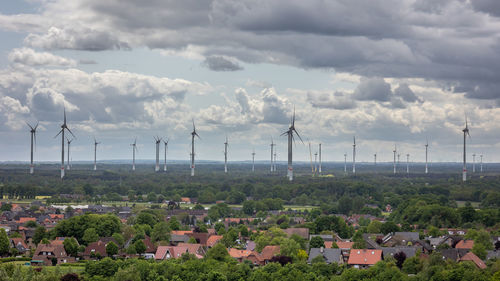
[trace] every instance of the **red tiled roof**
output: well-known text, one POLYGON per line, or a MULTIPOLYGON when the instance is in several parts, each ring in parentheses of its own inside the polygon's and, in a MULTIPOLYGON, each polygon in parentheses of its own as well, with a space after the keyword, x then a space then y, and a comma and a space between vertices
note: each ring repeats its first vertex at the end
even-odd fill
POLYGON ((36 218, 32 217, 20 217, 18 221, 20 223, 25 223, 29 221, 35 221, 36 223, 36 218))
POLYGON ((477 267, 481 269, 485 269, 487 267, 486 265, 481 259, 471 252, 469 252, 461 258, 460 257, 459 261, 471 261, 476 264, 477 267))
MULTIPOLYGON (((340 242, 336 242, 337 246, 341 249, 351 249, 354 243, 355 242, 344 242, 338 241, 340 242)), ((326 246, 326 242, 325 241, 325 246, 326 246)), ((327 247, 327 248, 331 248, 329 247, 327 247)))
POLYGON ((382 250, 368 249, 351 249, 350 254, 348 262, 349 265, 373 265, 379 261, 381 260, 382 254, 382 250))
POLYGON ((170 234, 180 235, 191 234, 194 232, 192 231, 186 231, 178 230, 174 230, 170 232, 172 233, 170 234))
POLYGON ((221 235, 213 235, 209 237, 206 243, 208 247, 212 247, 224 237, 221 235))
POLYGON ((259 256, 259 259, 262 260, 269 260, 274 256, 280 253, 280 246, 273 246, 267 245, 269 246, 265 246, 259 256))
POLYGON ((241 250, 233 248, 229 248, 228 251, 229 255, 234 258, 243 258, 247 257, 252 254, 256 254, 252 251, 248 250, 241 250))
POLYGON ((460 249, 472 249, 474 245, 474 241, 472 240, 461 240, 456 244, 455 248, 460 249))
POLYGON ((16 246, 19 244, 20 244, 25 248, 27 249, 28 247, 23 239, 24 238, 10 238, 10 239, 15 247, 16 246))
POLYGON ((53 219, 64 219, 64 214, 49 214, 50 218, 53 219))

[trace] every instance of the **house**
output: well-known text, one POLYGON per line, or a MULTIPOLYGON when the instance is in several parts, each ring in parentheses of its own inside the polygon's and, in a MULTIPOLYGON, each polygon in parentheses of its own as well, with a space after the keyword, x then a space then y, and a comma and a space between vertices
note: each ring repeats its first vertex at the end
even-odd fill
POLYGON ((382 250, 378 249, 353 249, 350 254, 348 261, 348 266, 356 268, 367 268, 374 265, 382 259, 382 250))
POLYGON ((89 244, 85 249, 84 253, 83 254, 84 259, 92 259, 96 257, 107 257, 108 255, 106 251, 106 246, 111 242, 115 243, 118 247, 118 244, 114 238, 108 237, 105 237, 101 238, 97 241, 89 244))
POLYGON ((183 254, 187 253, 195 255, 198 258, 202 258, 205 253, 203 247, 199 244, 184 244, 184 243, 178 246, 158 246, 158 247, 154 256, 154 260, 161 260, 173 258, 180 258, 183 254))
POLYGON ((190 204, 191 203, 191 199, 188 197, 181 197, 181 199, 180 203, 186 204, 190 204))
MULTIPOLYGON (((346 250, 350 250, 352 247, 354 243, 355 242, 345 242, 340 241, 336 242, 336 243, 339 249, 346 250)), ((325 247, 327 243, 328 242, 325 242, 325 247)), ((332 247, 328 247, 326 248, 330 248, 332 247)))
POLYGON ((11 248, 15 248, 17 249, 19 253, 24 254, 28 251, 29 251, 29 248, 23 239, 24 238, 10 238, 10 246, 11 248))
POLYGON ((461 257, 465 256, 469 251, 468 249, 459 249, 454 248, 450 249, 444 249, 439 251, 439 252, 442 256, 442 258, 443 260, 448 259, 450 259, 454 261, 458 261, 461 257))
POLYGON ((170 241, 172 244, 177 245, 179 243, 186 243, 188 242, 190 237, 187 235, 185 235, 171 234, 170 241))
POLYGON ((68 256, 65 250, 63 245, 58 243, 54 243, 46 244, 40 243, 37 247, 31 261, 33 263, 48 265, 52 265, 59 264, 75 262, 77 260, 73 257, 68 256))
POLYGON ((343 262, 342 251, 341 249, 336 249, 326 248, 320 247, 322 248, 311 248, 309 254, 308 263, 311 263, 313 260, 319 256, 321 256, 327 264, 335 263, 340 264, 344 263, 343 262))
POLYGON ((333 235, 319 234, 312 234, 314 235, 310 235, 309 240, 310 240, 315 237, 321 237, 325 242, 328 241, 335 241, 333 235))
POLYGON ((241 262, 244 260, 249 260, 255 265, 264 265, 270 262, 272 258, 276 255, 280 253, 280 246, 273 246, 267 245, 269 246, 264 247, 261 253, 255 251, 247 250, 242 250, 231 248, 227 249, 230 256, 241 262))
POLYGON ((417 232, 392 232, 394 233, 389 233, 385 236, 382 239, 382 244, 388 247, 401 246, 407 246, 412 242, 420 239, 419 237, 419 233, 417 232))
POLYGON ((206 246, 209 248, 213 247, 216 244, 224 237, 221 235, 211 235, 208 239, 206 243, 206 246))
POLYGON ((416 254, 419 249, 416 247, 382 247, 382 255, 384 260, 390 257, 394 257, 395 254, 401 252, 405 254, 406 258, 410 258, 416 255, 416 254))
POLYGON ((288 229, 284 229, 284 231, 289 237, 295 234, 305 239, 308 239, 309 237, 309 228, 286 228, 288 229))
POLYGON ((478 257, 473 253, 471 252, 469 252, 459 259, 459 262, 468 261, 470 261, 474 263, 477 267, 481 269, 485 269, 487 267, 485 263, 478 257))
POLYGON ((460 249, 467 249, 471 250, 472 249, 474 245, 474 241, 472 240, 460 240, 455 246, 455 248, 460 249))

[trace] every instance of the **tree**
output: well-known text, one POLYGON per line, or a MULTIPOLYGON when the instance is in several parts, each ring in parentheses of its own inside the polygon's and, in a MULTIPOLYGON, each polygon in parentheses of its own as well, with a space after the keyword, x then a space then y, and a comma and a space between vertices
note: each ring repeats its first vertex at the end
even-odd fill
POLYGON ((111 241, 106 246, 106 252, 108 256, 113 256, 117 254, 118 252, 118 247, 115 243, 111 241))
POLYGON ((63 281, 80 281, 80 279, 77 273, 68 273, 64 275, 63 275, 60 280, 63 281))
POLYGON ((9 239, 5 230, 6 229, 0 228, 0 255, 5 255, 9 253, 10 243, 9 244, 9 239))
POLYGON ((472 252, 478 257, 483 260, 485 259, 487 255, 487 251, 485 246, 481 243, 474 243, 474 245, 472 249, 472 252))
POLYGON ((167 223, 165 222, 160 222, 155 225, 154 225, 153 229, 151 233, 151 238, 153 242, 162 241, 169 241, 170 239, 170 229, 167 223))
POLYGON ((154 226, 158 221, 158 220, 153 214, 143 211, 139 213, 136 218, 135 224, 145 224, 151 226, 149 227, 154 227, 154 226))
POLYGON ((85 230, 82 238, 83 240, 87 245, 93 242, 94 242, 98 241, 99 237, 99 236, 94 228, 89 228, 85 230))
POLYGON ((37 221, 29 221, 27 222, 26 222, 25 226, 29 228, 34 228, 38 226, 39 225, 35 222, 37 221))
POLYGON ((9 203, 3 203, 0 208, 0 211, 11 211, 12 207, 13 206, 9 203))
POLYGON ((402 271, 408 274, 416 274, 421 271, 422 271, 422 264, 419 257, 415 256, 414 257, 408 258, 403 262, 402 271))
POLYGON ((245 214, 249 215, 253 215, 255 211, 255 201, 251 200, 246 200, 248 201, 244 201, 243 204, 242 209, 245 214))
POLYGON ((381 231, 382 224, 381 222, 377 220, 374 220, 370 222, 370 223, 367 227, 367 233, 380 233, 381 231))
POLYGON ((399 231, 399 227, 392 221, 385 222, 387 223, 382 224, 381 229, 380 229, 383 234, 389 234, 387 233, 395 232, 399 231))
POLYGON ((324 241, 322 237, 320 236, 315 236, 313 237, 312 237, 309 243, 310 248, 316 248, 325 247, 324 241))
POLYGON ((406 260, 406 254, 403 252, 401 251, 394 254, 394 258, 396 261, 396 265, 401 269, 405 260, 406 260))
POLYGON ((181 225, 180 224, 176 217, 174 216, 172 216, 168 222, 168 225, 171 230, 179 230, 181 225))
POLYGON ((190 237, 188 241, 188 243, 193 244, 197 244, 198 243, 196 239, 194 237, 190 237))
POLYGON ((137 254, 143 254, 146 250, 146 246, 142 240, 137 240, 134 244, 135 252, 136 250, 137 254))
POLYGON ((197 203, 193 208, 195 210, 204 210, 205 208, 204 209, 203 205, 197 203))
POLYGON ((298 252, 300 249, 300 245, 296 242, 294 240, 285 238, 281 243, 280 246, 280 255, 285 256, 291 257, 296 260, 298 252))
POLYGON ((223 244, 219 243, 218 243, 215 245, 207 251, 207 253, 205 257, 208 259, 212 259, 220 261, 226 261, 230 260, 230 257, 228 252, 226 248, 223 244))
POLYGON ((157 200, 157 196, 154 192, 150 192, 147 196, 147 201, 150 202, 156 202, 157 200))
POLYGON ((114 233, 112 236, 118 244, 118 246, 122 247, 123 246, 125 241, 123 240, 125 240, 122 234, 118 233, 114 233))
POLYGON ((79 246, 75 238, 67 238, 63 241, 63 245, 65 250, 68 255, 75 257, 78 255, 78 248, 79 246))

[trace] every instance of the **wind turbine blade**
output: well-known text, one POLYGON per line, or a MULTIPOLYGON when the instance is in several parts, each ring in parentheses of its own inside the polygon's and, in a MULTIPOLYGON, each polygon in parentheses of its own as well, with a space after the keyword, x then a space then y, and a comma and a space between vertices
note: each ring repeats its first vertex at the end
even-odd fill
POLYGON ((39 123, 38 121, 34 128, 35 132, 37 128, 39 124, 39 123))
POLYGON ((64 124, 66 124, 66 117, 65 106, 64 109, 64 124))
POLYGON ((69 128, 66 128, 71 135, 76 139, 76 137, 71 131, 69 128))
POLYGON ((294 126, 295 120, 295 105, 294 108, 292 120, 292 126, 294 126))
POLYGON ((29 123, 25 121, 25 122, 31 129, 32 131, 33 129, 33 128, 29 123))
MULTIPOLYGON (((303 144, 305 143, 303 141, 296 129, 293 129, 294 132, 295 130, 295 132, 303 144)), ((292 131, 292 135, 293 137, 293 133, 292 131)))
POLYGON ((53 137, 55 138, 61 134, 64 129, 61 129, 58 134, 53 137))
POLYGON ((195 136, 196 136, 200 139, 202 138, 195 132, 194 131, 195 136))

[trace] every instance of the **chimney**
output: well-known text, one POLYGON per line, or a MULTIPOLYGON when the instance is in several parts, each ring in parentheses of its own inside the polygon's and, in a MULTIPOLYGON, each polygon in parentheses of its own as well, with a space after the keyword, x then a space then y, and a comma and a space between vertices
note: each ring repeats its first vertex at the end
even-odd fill
POLYGON ((324 247, 320 247, 320 253, 323 253, 324 251, 324 247))

